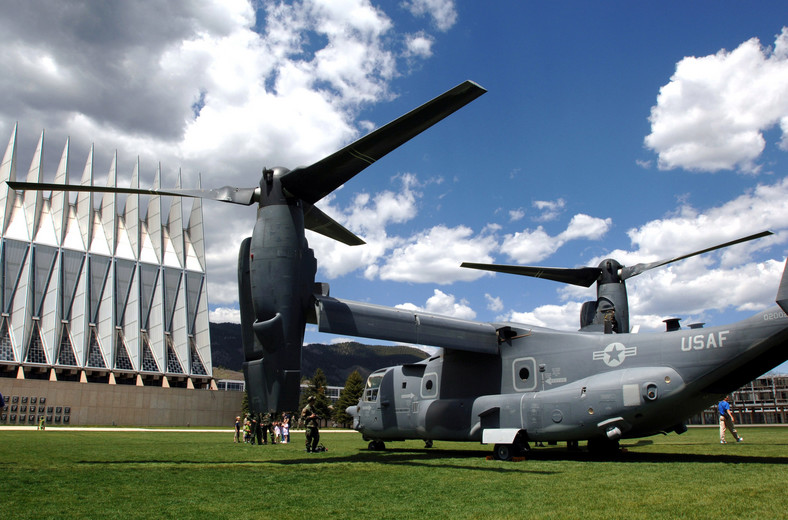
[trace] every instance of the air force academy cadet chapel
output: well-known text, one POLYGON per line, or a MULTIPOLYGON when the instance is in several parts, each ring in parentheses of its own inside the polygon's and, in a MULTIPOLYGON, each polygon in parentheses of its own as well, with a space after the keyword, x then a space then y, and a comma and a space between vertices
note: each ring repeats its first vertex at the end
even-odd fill
MULTIPOLYGON (((120 195, 113 193, 14 191, 5 182, 19 180, 15 126, 0 166, 0 392, 18 400, 2 413, 0 424, 28 424, 31 420, 75 424, 229 424, 239 400, 236 392, 201 391, 216 388, 212 375, 205 268, 201 199, 191 199, 189 215, 184 219, 181 197, 172 197, 166 219, 162 214, 161 196, 120 195)), ((43 172, 43 132, 24 180, 32 182, 76 183, 69 168, 69 142, 65 146, 53 180, 43 172)), ((92 147, 79 180, 80 185, 96 186, 92 147)), ((106 186, 115 187, 118 169, 116 153, 107 173, 106 186)), ((131 187, 139 188, 139 160, 131 173, 131 187)), ((160 171, 156 170, 153 188, 159 188, 160 171)))

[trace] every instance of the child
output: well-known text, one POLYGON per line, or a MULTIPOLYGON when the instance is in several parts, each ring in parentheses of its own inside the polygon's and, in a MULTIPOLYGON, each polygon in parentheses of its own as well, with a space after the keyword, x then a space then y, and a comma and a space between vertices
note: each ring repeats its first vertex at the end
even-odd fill
POLYGON ((281 436, 280 438, 281 433, 280 424, 279 422, 275 422, 274 425, 274 436, 276 440, 276 442, 281 442, 281 436))
POLYGON ((282 438, 282 443, 288 443, 289 439, 289 424, 287 420, 285 420, 282 424, 281 432, 282 438))
POLYGON ((250 423, 248 419, 244 421, 244 441, 245 443, 249 443, 251 439, 251 432, 250 423))

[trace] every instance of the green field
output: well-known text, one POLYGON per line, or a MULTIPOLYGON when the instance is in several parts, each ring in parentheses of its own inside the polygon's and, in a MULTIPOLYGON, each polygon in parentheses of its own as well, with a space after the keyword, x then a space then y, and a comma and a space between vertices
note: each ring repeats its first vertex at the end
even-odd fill
POLYGON ((696 428, 680 436, 674 434, 621 443, 627 449, 615 460, 593 460, 584 450, 569 453, 563 445, 535 449, 525 461, 504 462, 486 459, 493 448, 475 443, 437 442, 429 451, 418 441, 390 443, 386 452, 369 452, 358 433, 321 432, 326 453, 308 454, 303 451, 303 433, 293 433, 291 445, 261 446, 234 444, 230 432, 174 432, 18 431, 0 430, 0 500, 4 518, 262 518, 365 518, 541 518, 627 519, 696 518, 785 518, 788 513, 788 428, 752 428, 741 428, 745 443, 720 445, 716 429, 696 428))

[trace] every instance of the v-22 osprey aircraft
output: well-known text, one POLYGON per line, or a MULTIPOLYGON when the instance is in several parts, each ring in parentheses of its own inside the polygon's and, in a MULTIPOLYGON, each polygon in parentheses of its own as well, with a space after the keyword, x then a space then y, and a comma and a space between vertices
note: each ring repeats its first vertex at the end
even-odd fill
POLYGON ((264 168, 258 186, 245 188, 226 186, 219 189, 159 189, 117 188, 9 181, 11 189, 113 192, 195 197, 258 207, 253 234, 240 245, 238 266, 239 298, 245 360, 244 371, 251 410, 260 412, 296 410, 298 405, 302 345, 306 323, 316 324, 322 332, 440 347, 440 353, 421 362, 382 369, 370 375, 359 403, 347 410, 372 450, 383 450, 387 441, 423 439, 429 447, 433 441, 474 441, 494 445, 494 456, 505 461, 529 449, 529 442, 588 441, 589 449, 607 451, 617 449, 619 440, 687 430, 684 421, 726 394, 788 359, 788 276, 784 272, 773 307, 740 322, 718 327, 683 329, 670 319, 665 333, 631 333, 625 280, 648 270, 706 252, 772 234, 766 231, 659 262, 626 266, 610 258, 596 266, 570 269, 464 263, 462 267, 536 277, 587 287, 596 284, 597 299, 582 305, 579 331, 569 332, 518 323, 485 323, 334 298, 327 284, 314 282, 318 263, 305 238, 305 228, 352 246, 364 245, 364 241, 317 208, 316 203, 377 160, 486 92, 474 82, 467 81, 314 164, 290 170, 284 167, 264 168))

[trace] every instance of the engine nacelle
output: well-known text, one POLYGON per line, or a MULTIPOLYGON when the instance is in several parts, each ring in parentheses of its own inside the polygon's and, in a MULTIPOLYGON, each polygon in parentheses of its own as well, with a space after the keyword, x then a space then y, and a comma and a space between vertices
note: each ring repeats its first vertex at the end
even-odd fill
POLYGON ((313 312, 312 297, 316 264, 313 252, 309 248, 303 233, 303 214, 299 204, 290 203, 259 207, 253 237, 243 241, 239 254, 239 295, 245 359, 244 370, 250 407, 255 412, 295 411, 299 405, 301 353, 305 327, 309 313, 313 312))

